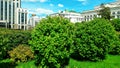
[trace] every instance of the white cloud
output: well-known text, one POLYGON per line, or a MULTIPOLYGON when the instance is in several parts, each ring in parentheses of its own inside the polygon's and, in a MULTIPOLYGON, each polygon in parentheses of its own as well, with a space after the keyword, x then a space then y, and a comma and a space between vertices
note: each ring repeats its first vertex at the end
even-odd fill
POLYGON ((87 1, 85 0, 77 0, 80 1, 87 1))
POLYGON ((38 8, 34 9, 29 9, 29 14, 33 14, 40 15, 46 15, 54 13, 54 11, 47 9, 41 8, 38 8))
POLYGON ((40 0, 40 2, 46 2, 48 0, 40 0))
POLYGON ((80 2, 84 5, 85 5, 89 2, 86 0, 77 0, 80 2))
POLYGON ((47 2, 49 0, 23 0, 21 1, 28 2, 47 2))
POLYGON ((55 6, 52 4, 50 4, 50 6, 55 6))
POLYGON ((64 7, 64 5, 62 4, 58 4, 59 7, 64 7))

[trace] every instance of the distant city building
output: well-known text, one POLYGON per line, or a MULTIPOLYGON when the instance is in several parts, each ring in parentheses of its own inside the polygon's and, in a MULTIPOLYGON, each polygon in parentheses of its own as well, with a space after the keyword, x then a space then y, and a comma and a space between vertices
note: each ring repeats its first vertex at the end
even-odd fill
POLYGON ((79 13, 72 11, 64 10, 66 11, 62 11, 58 13, 50 14, 50 16, 61 16, 70 20, 71 22, 75 23, 76 22, 80 22, 84 21, 83 16, 79 13))
POLYGON ((33 28, 39 23, 41 18, 37 16, 35 15, 37 14, 32 14, 32 15, 29 20, 28 25, 29 25, 29 29, 33 28))
POLYGON ((28 13, 26 9, 22 9, 21 6, 21 0, 0 0, 0 25, 1 27, 5 27, 13 29, 22 29, 26 30, 28 28, 27 25, 28 24, 27 21, 28 16, 27 18, 28 13))
MULTIPOLYGON (((93 10, 83 11, 82 13, 78 13, 69 11, 62 11, 58 13, 51 14, 50 16, 61 16, 67 18, 72 22, 74 23, 77 22, 88 21, 93 20, 96 16, 97 18, 102 16, 98 15, 98 11, 101 9, 100 6, 99 4, 99 6, 95 6, 93 10)), ((110 9, 112 18, 120 18, 120 1, 116 1, 116 2, 105 4, 105 7, 109 7, 110 9)))
MULTIPOLYGON (((115 1, 117 2, 109 3, 104 5, 105 7, 109 7, 110 9, 112 18, 120 18, 120 1, 115 1)), ((94 17, 100 17, 102 16, 98 15, 98 11, 101 9, 100 6, 99 4, 99 6, 95 6, 94 9, 95 10, 90 10, 82 12, 82 14, 84 18, 85 21, 88 21, 93 20, 94 17)))

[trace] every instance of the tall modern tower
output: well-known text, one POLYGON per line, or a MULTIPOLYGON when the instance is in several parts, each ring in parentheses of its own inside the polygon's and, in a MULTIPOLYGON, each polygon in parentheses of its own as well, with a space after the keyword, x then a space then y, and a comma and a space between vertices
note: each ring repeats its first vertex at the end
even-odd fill
POLYGON ((27 10, 26 9, 22 9, 21 6, 21 0, 0 0, 0 25, 1 27, 5 27, 15 29, 27 29, 27 10))

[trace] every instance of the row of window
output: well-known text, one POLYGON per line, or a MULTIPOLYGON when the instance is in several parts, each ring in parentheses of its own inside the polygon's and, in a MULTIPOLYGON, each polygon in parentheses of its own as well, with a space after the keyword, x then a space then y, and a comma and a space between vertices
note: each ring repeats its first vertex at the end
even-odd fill
POLYGON ((120 14, 120 11, 116 11, 118 12, 112 12, 113 16, 115 14, 120 14))
POLYGON ((88 15, 84 17, 86 18, 93 17, 97 17, 97 15, 93 14, 95 15, 88 15))

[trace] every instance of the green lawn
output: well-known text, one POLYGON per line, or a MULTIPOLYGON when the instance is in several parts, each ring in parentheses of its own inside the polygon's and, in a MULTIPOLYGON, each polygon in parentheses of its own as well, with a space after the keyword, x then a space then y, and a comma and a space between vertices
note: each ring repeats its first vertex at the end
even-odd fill
MULTIPOLYGON (((65 68, 120 68, 120 56, 116 56, 108 55, 106 60, 99 62, 89 62, 85 61, 87 62, 83 61, 79 61, 72 59, 70 59, 69 65, 65 68)), ((34 65, 34 61, 30 61, 26 63, 13 64, 9 62, 11 61, 9 60, 2 60, 4 61, 0 61, 0 68, 38 68, 34 65)))
POLYGON ((69 66, 68 64, 67 68, 120 68, 120 56, 116 56, 108 55, 106 60, 99 62, 85 62, 84 60, 84 62, 71 59, 70 58, 69 66))

